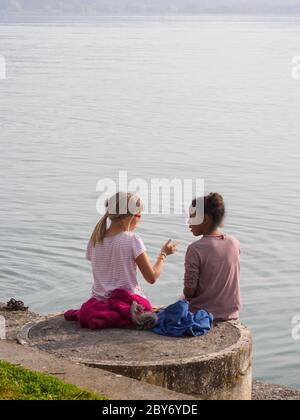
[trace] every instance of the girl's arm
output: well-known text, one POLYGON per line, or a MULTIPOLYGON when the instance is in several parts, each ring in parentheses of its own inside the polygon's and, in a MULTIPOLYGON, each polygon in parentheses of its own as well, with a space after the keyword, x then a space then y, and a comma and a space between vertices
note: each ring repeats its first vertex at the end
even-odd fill
POLYGON ((154 284, 160 276, 163 266, 165 260, 168 255, 174 254, 177 250, 177 244, 174 244, 169 240, 163 247, 153 267, 148 256, 146 252, 140 255, 136 260, 136 262, 143 276, 148 283, 154 284))
POLYGON ((184 288, 183 293, 186 299, 187 300, 191 300, 196 294, 198 285, 200 270, 198 255, 192 247, 189 247, 186 254, 185 261, 185 269, 184 284, 184 288))
POLYGON ((195 295, 195 289, 185 287, 183 292, 185 299, 189 301, 190 300, 192 300, 195 295))

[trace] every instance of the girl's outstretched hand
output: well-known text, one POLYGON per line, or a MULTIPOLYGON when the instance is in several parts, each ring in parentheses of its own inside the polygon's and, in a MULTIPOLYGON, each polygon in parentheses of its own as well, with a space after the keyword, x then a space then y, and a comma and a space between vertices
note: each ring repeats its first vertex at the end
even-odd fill
POLYGON ((173 243, 171 239, 165 243, 161 249, 161 252, 166 254, 167 255, 175 254, 176 253, 178 248, 179 242, 177 242, 173 243))

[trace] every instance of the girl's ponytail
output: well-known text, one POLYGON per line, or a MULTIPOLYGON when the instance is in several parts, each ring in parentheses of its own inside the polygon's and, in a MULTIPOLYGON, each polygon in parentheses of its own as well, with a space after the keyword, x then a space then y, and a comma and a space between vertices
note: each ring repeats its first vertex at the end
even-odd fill
POLYGON ((106 233, 107 229, 107 220, 109 216, 109 214, 107 211, 96 226, 91 237, 91 241, 94 248, 95 247, 97 243, 102 243, 106 233))

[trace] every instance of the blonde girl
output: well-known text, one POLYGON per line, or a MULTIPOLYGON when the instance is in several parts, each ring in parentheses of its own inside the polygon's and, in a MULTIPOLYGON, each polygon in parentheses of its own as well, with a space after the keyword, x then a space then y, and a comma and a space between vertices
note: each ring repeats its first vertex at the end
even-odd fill
POLYGON ((141 222, 142 213, 144 209, 142 201, 140 198, 131 193, 119 192, 106 201, 105 206, 105 214, 96 226, 89 242, 86 255, 87 259, 91 262, 94 280, 92 296, 100 300, 106 300, 113 290, 119 288, 129 290, 137 294, 143 295, 137 279, 137 270, 139 269, 146 281, 151 284, 154 284, 160 276, 167 256, 174 254, 177 250, 177 245, 170 240, 164 244, 158 254, 155 264, 152 265, 148 256, 146 250, 143 240, 134 231, 141 222))

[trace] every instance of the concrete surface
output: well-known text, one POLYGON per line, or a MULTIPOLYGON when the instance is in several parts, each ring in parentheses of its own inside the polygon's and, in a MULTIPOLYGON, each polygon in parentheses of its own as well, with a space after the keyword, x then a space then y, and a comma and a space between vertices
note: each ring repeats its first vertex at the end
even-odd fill
POLYGON ((4 317, 6 321, 6 338, 9 340, 16 340, 17 335, 21 328, 28 323, 33 322, 41 321, 46 318, 35 313, 28 311, 24 312, 20 312, 16 311, 12 312, 5 309, 6 305, 0 302, 0 316, 4 317))
POLYGON ((102 370, 91 368, 83 365, 77 364, 67 360, 38 350, 25 347, 13 342, 0 340, 0 359, 16 365, 20 365, 30 370, 52 375, 67 383, 70 383, 82 388, 105 396, 112 400, 191 400, 193 397, 173 392, 169 390, 128 378, 124 377, 102 370))
MULTIPOLYGON (((2 358, 17 364, 24 364, 27 368, 54 375, 64 380, 71 382, 74 380, 76 384, 106 395, 111 399, 119 399, 123 400, 136 399, 154 399, 158 400, 163 399, 193 399, 193 397, 174 393, 167 390, 155 387, 146 383, 141 383, 132 379, 110 373, 106 371, 87 369, 81 370, 78 365, 63 359, 55 357, 52 355, 29 349, 12 342, 0 342, 0 359, 2 358)), ((252 396, 253 400, 300 400, 300 392, 283 386, 270 384, 253 380, 252 396)), ((7 327, 7 339, 15 341, 19 330, 29 322, 48 319, 31 312, 9 312, 4 309, 4 304, 0 304, 0 316, 5 316, 7 327)))
POLYGON ((41 350, 61 356, 82 364, 103 369, 181 393, 192 395, 200 399, 223 399, 244 400, 251 399, 252 387, 252 343, 250 331, 238 323, 221 323, 204 337, 178 339, 159 336, 147 331, 109 329, 92 331, 81 329, 77 323, 66 322, 61 315, 25 327, 18 337, 20 342, 41 350))

